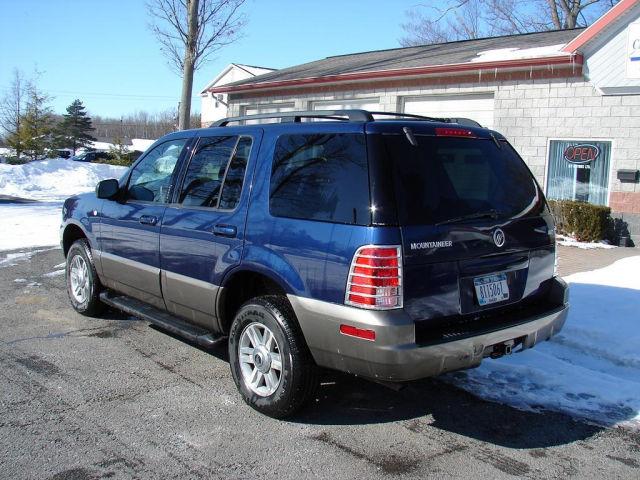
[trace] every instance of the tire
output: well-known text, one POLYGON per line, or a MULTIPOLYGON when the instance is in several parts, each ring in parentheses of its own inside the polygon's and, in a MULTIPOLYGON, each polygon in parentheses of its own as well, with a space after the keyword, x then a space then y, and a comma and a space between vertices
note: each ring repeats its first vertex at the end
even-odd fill
POLYGON ((241 395, 246 403, 257 411, 274 418, 282 418, 292 415, 305 405, 315 394, 318 383, 318 369, 313 360, 301 332, 292 308, 286 298, 279 296, 263 296, 252 299, 244 304, 238 311, 231 326, 229 337, 229 357, 232 376, 241 395), (269 330, 275 341, 275 346, 264 343, 258 348, 253 348, 253 355, 245 353, 252 349, 251 339, 264 340, 268 336, 262 326, 269 330), (269 358, 270 369, 261 376, 253 377, 250 372, 256 373, 259 364, 266 370, 265 361, 261 357, 269 358), (280 370, 278 375, 277 362, 280 358, 280 370), (251 385, 252 378, 259 379, 251 385), (277 383, 273 379, 274 374, 277 378, 277 383))
POLYGON ((73 243, 68 252, 66 260, 66 271, 65 275, 66 279, 67 292, 72 306, 78 313, 88 316, 95 316, 102 312, 104 305, 99 298, 102 287, 96 271, 90 247, 86 239, 79 239, 73 243), (78 276, 81 271, 86 272, 78 276))

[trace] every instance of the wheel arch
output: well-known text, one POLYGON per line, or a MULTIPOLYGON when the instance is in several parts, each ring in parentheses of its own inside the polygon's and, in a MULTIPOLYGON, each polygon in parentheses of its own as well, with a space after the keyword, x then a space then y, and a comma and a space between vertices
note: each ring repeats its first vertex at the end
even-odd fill
POLYGON ((268 295, 278 295, 286 298, 287 293, 291 293, 292 289, 283 279, 279 278, 271 273, 263 270, 248 268, 241 268, 229 273, 225 278, 221 286, 217 300, 216 310, 219 324, 220 331, 226 335, 229 331, 234 317, 240 306, 250 299, 257 296, 268 295))
POLYGON ((76 241, 85 238, 91 247, 91 243, 89 237, 82 227, 74 222, 69 222, 65 227, 63 231, 62 238, 62 247, 64 256, 66 257, 71 246, 76 241))

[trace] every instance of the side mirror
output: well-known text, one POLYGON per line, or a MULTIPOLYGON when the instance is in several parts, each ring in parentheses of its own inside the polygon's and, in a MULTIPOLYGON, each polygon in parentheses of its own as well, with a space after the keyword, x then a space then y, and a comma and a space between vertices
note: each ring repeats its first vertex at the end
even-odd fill
POLYGON ((116 196, 119 190, 119 185, 118 180, 114 179, 108 179, 99 182, 96 187, 96 194, 97 198, 102 199, 111 199, 116 196))

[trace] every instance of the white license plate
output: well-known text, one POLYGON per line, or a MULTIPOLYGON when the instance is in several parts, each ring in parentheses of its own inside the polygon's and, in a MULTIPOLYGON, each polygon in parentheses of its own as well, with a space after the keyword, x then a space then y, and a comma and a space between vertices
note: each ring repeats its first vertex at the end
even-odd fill
POLYGON ((479 305, 482 306, 499 302, 509 299, 509 292, 506 274, 497 274, 487 276, 474 278, 474 285, 479 305))

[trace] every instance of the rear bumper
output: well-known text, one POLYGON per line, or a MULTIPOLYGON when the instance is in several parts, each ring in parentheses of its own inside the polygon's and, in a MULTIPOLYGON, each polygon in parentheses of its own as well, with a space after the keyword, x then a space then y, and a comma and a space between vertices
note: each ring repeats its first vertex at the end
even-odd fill
POLYGON ((476 367, 493 351, 493 346, 512 340, 520 341, 521 349, 527 349, 542 341, 548 340, 562 328, 568 313, 568 293, 566 284, 561 280, 557 280, 554 289, 559 301, 557 307, 540 315, 522 319, 522 323, 502 329, 458 340, 426 346, 415 344, 415 324, 402 310, 380 311, 370 311, 294 296, 289 297, 315 361, 318 365, 371 378, 389 381, 405 381, 428 377, 451 371, 476 367), (339 324, 348 324, 358 328, 375 330, 377 339, 373 342, 339 334, 339 324))

